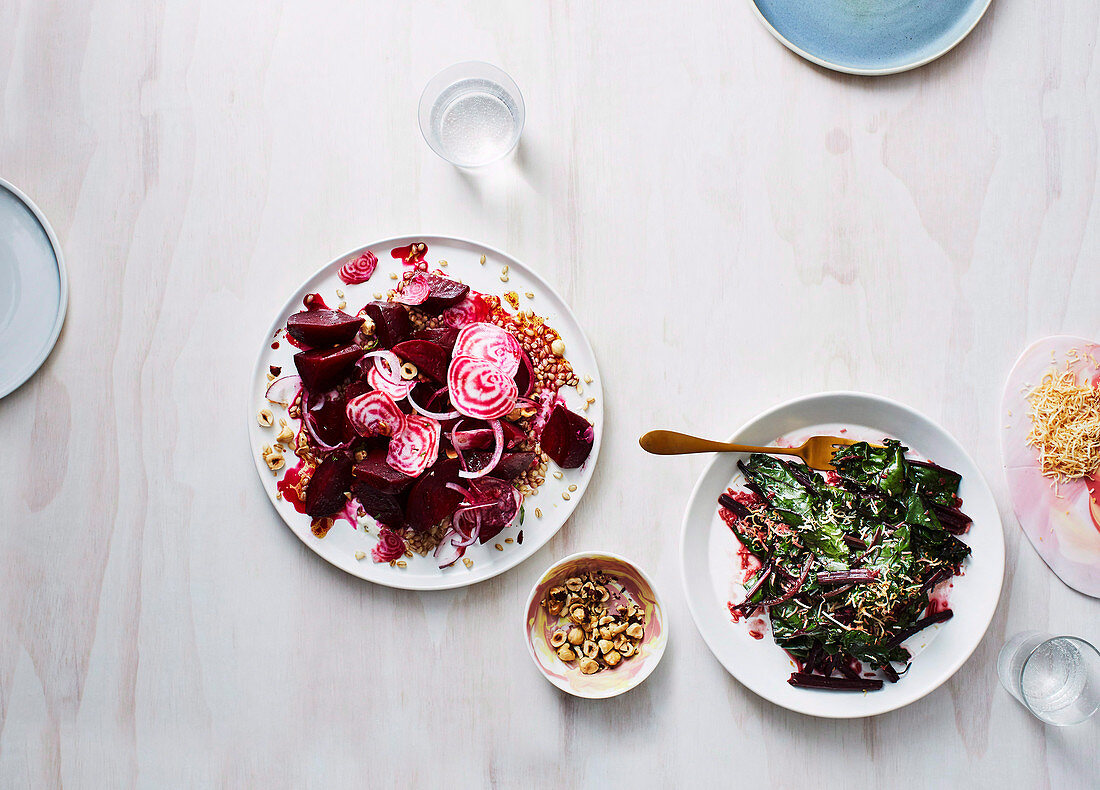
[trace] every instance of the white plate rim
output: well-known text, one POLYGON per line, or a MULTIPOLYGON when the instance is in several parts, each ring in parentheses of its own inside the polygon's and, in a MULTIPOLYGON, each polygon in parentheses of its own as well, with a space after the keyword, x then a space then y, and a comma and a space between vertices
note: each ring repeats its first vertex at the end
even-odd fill
POLYGON ((55 319, 50 334, 39 355, 12 379, 12 383, 5 388, 0 387, 0 399, 18 389, 32 377, 51 354, 61 332, 67 312, 69 289, 68 277, 60 244, 52 227, 45 215, 32 199, 12 183, 0 177, 0 187, 10 192, 30 210, 46 234, 53 252, 59 275, 59 295, 55 319))
POLYGON ((319 551, 319 547, 307 539, 308 525, 302 533, 288 522, 266 481, 270 473, 254 448, 253 438, 255 386, 266 377, 265 352, 272 338, 284 325, 279 318, 314 278, 328 270, 334 271, 343 261, 373 249, 398 247, 417 242, 426 242, 430 249, 434 243, 466 245, 500 257, 532 279, 559 301, 564 311, 563 317, 577 328, 585 352, 592 361, 591 374, 594 382, 587 385, 603 405, 602 382, 595 353, 582 325, 567 302, 542 276, 510 254, 490 245, 467 238, 442 234, 409 234, 383 238, 351 249, 311 272, 294 290, 291 297, 280 305, 261 342, 260 349, 248 383, 246 425, 249 451, 253 458, 262 487, 280 519, 316 555, 333 566, 363 580, 391 588, 420 591, 454 589, 469 586, 505 573, 532 556, 557 534, 570 518, 587 490, 595 470, 602 444, 604 419, 601 407, 592 450, 584 466, 584 474, 578 481, 556 528, 522 544, 522 551, 515 551, 498 566, 495 562, 488 574, 481 569, 462 574, 443 575, 426 583, 414 578, 405 578, 399 573, 365 575, 364 571, 372 570, 373 563, 340 564, 319 551))
POLYGON ((985 16, 993 0, 987 0, 972 24, 955 39, 942 49, 922 59, 898 66, 880 69, 870 69, 846 66, 828 61, 799 47, 782 35, 761 12, 755 0, 748 0, 756 17, 772 35, 776 39, 791 51, 810 62, 833 71, 861 76, 884 76, 901 73, 921 67, 947 54, 969 36, 985 16))
MULTIPOLYGON (((741 425, 728 441, 733 442, 756 425, 783 411, 822 399, 861 399, 899 410, 927 423, 976 471, 973 483, 992 505, 991 533, 997 538, 993 544, 998 556, 987 556, 988 560, 997 561, 996 588, 985 597, 989 604, 979 617, 980 627, 970 631, 964 647, 930 684, 915 690, 904 689, 895 695, 895 699, 854 712, 823 709, 810 704, 799 706, 778 700, 769 694, 767 687, 747 681, 721 654, 720 650, 701 623, 702 614, 688 582, 687 545, 691 513, 707 478, 721 458, 715 455, 698 478, 686 505, 682 522, 679 546, 679 566, 682 588, 696 629, 713 655, 740 684, 769 702, 801 714, 830 719, 847 719, 871 717, 902 708, 930 694, 951 678, 970 657, 981 642, 997 609, 1003 585, 1005 559, 1003 523, 995 500, 984 476, 971 456, 953 436, 935 421, 913 408, 887 397, 856 391, 823 391, 788 399, 754 416, 741 425)), ((786 678, 775 678, 770 684, 786 683, 786 678)))

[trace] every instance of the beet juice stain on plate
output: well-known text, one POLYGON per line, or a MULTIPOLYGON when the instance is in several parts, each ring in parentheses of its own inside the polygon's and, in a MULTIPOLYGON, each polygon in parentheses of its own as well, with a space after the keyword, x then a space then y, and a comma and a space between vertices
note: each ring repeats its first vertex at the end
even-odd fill
POLYGON ((590 481, 602 434, 602 396, 596 361, 576 320, 550 287, 522 264, 500 252, 468 241, 436 237, 409 237, 368 245, 332 262, 302 285, 276 317, 257 363, 249 431, 261 478, 280 516, 309 547, 330 562, 358 576, 387 585, 415 589, 440 589, 470 584, 503 572, 539 549, 564 523, 590 481), (257 423, 255 410, 268 405, 277 412, 271 428, 257 423), (283 421, 292 429, 292 440, 275 442, 283 421), (286 466, 274 470, 267 460, 282 452, 286 466), (407 546, 400 556, 390 556, 397 543, 407 546), (289 341, 271 349, 271 339, 289 341))

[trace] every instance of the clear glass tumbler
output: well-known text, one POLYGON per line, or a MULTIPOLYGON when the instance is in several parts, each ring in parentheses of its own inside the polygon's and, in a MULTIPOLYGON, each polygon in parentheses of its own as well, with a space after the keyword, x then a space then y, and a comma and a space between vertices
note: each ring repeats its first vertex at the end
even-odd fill
POLYGON ((525 107, 519 88, 507 73, 491 64, 473 61, 456 64, 440 72, 428 82, 421 97, 419 107, 419 124, 425 140, 440 157, 459 167, 474 168, 483 166, 500 159, 512 151, 518 143, 525 122, 525 107))
POLYGON ((1078 724, 1088 719, 1100 708, 1100 652, 1085 640, 1070 636, 1055 636, 1034 631, 1014 635, 1000 651, 997 664, 998 675, 1003 686, 1036 717, 1045 722, 1059 726, 1078 724))

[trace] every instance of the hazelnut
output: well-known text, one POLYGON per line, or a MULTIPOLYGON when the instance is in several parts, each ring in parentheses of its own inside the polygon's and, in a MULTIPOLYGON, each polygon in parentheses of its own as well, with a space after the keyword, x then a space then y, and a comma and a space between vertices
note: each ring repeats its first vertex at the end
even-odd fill
POLYGON ((274 416, 270 409, 264 408, 258 412, 258 422, 261 427, 271 427, 274 423, 274 416))
POLYGON ((581 645, 585 640, 585 635, 581 628, 574 626, 569 630, 567 640, 572 645, 581 645))
POLYGON ((562 631, 559 630, 552 633, 549 640, 551 645, 556 648, 559 648, 566 643, 566 634, 562 631))
POLYGON ((405 362, 401 367, 400 372, 401 378, 406 381, 415 379, 418 375, 418 370, 415 365, 409 362, 405 362))
POLYGON ((614 619, 610 616, 605 615, 599 619, 598 624, 601 626, 606 626, 614 623, 614 619))
POLYGON ((605 602, 609 600, 610 596, 610 593, 605 586, 598 586, 597 590, 599 594, 601 602, 605 602))
POLYGON ((644 630, 641 624, 637 623, 633 623, 624 630, 627 636, 637 639, 643 638, 644 630))
POLYGON ((599 634, 602 639, 609 640, 614 636, 612 629, 608 626, 604 626, 599 629, 599 634))
POLYGON ((613 635, 617 636, 621 634, 629 628, 629 624, 625 622, 619 622, 610 628, 613 635))
POLYGON ((600 664, 591 658, 585 658, 580 661, 579 667, 582 673, 586 675, 593 674, 600 670, 600 664))
POLYGON ((635 654, 636 649, 633 643, 627 642, 620 648, 616 648, 623 658, 629 658, 635 654))
POLYGON ((280 421, 281 426, 280 430, 276 436, 276 440, 279 442, 289 443, 294 440, 295 435, 293 429, 284 421, 280 421))
POLYGON ((598 642, 598 647, 601 653, 606 655, 610 651, 612 650, 614 646, 613 643, 605 639, 600 639, 598 642))
POLYGON ((565 346, 563 342, 560 338, 556 338, 551 344, 551 352, 558 357, 563 357, 565 353, 565 346))
POLYGON ((577 657, 576 653, 567 645, 558 648, 557 655, 562 661, 574 661, 577 657))
POLYGON ((375 327, 373 320, 361 311, 361 316, 363 319, 363 323, 360 330, 364 335, 369 335, 374 333, 375 327))
POLYGON ((596 642, 592 640, 586 640, 582 646, 582 653, 589 658, 594 658, 598 652, 598 646, 596 642))
POLYGON ((570 619, 577 623, 582 623, 588 618, 585 609, 581 606, 574 606, 570 611, 570 619))
POLYGON ((548 603, 547 609, 550 615, 558 615, 562 610, 562 602, 553 600, 548 603))
POLYGON ((622 657, 616 650, 612 650, 604 655, 604 661, 609 667, 613 667, 620 663, 622 657))
POLYGON ((573 592, 581 591, 583 584, 581 578, 574 577, 567 580, 565 584, 566 588, 573 592))
POLYGON ((275 471, 283 467, 285 462, 283 453, 278 448, 273 448, 268 445, 264 445, 262 452, 262 457, 270 471, 275 471))

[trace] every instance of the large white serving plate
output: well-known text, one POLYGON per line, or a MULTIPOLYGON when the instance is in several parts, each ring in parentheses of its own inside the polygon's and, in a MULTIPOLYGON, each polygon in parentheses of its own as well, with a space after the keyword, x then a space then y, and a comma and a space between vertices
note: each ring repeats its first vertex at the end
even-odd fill
POLYGON ((681 537, 681 571, 691 614, 709 648, 730 673, 755 693, 790 710, 827 718, 856 718, 888 712, 920 699, 951 677, 978 645, 994 613, 1000 593, 1004 567, 1003 529, 992 494, 974 462, 949 434, 925 416, 890 399, 854 392, 819 393, 789 401, 754 418, 734 434, 730 441, 760 445, 819 426, 849 425, 856 439, 864 432, 896 437, 917 454, 962 474, 962 508, 975 522, 964 539, 973 550, 961 576, 955 577, 949 603, 955 616, 945 623, 925 630, 904 643, 916 656, 908 673, 900 681, 873 692, 839 692, 791 687, 787 682, 794 664, 769 635, 754 640, 744 622, 733 624, 726 604, 740 588, 735 538, 717 513, 717 498, 739 474, 735 464, 742 454, 717 454, 696 485, 686 510, 681 537))
MULTIPOLYGON (((391 587, 420 590, 447 589, 469 585, 505 572, 536 552, 561 528, 585 493, 597 460, 603 433, 603 395, 595 355, 576 318, 566 304, 540 276, 504 252, 470 241, 445 236, 408 236, 383 240, 357 249, 335 259, 306 280, 278 311, 264 337, 250 382, 247 417, 250 447, 262 484, 276 510, 293 532, 312 550, 332 564, 360 578, 391 587), (471 546, 464 555, 474 563, 468 568, 461 562, 442 570, 432 557, 413 556, 405 569, 371 561, 369 552, 376 542, 377 528, 372 526, 367 534, 340 518, 321 540, 311 533, 311 519, 277 496, 276 483, 286 469, 273 476, 260 456, 260 447, 272 443, 272 430, 259 427, 256 413, 268 404, 265 398, 269 365, 280 366, 284 375, 296 372, 292 358, 297 349, 283 339, 276 350, 270 347, 291 314, 301 311, 304 295, 319 292, 331 307, 338 306, 337 288, 344 294, 348 311, 353 313, 395 284, 389 274, 402 272, 402 263, 391 256, 391 249, 420 241, 428 245, 427 260, 433 270, 441 259, 447 261, 446 273, 482 293, 499 295, 511 290, 520 294, 520 310, 533 310, 557 330, 566 346, 566 356, 580 379, 590 375, 592 383, 582 383, 583 395, 567 387, 561 393, 569 407, 585 415, 594 425, 595 439, 589 460, 579 469, 563 470, 560 481, 549 472, 537 495, 524 501, 522 526, 518 520, 488 544, 471 546), (369 282, 349 286, 337 277, 341 265, 371 250, 380 262, 369 282), (501 282, 502 267, 508 266, 508 282, 501 282), (588 397, 595 399, 586 411, 580 411, 588 397), (366 552, 366 559, 356 560, 355 552, 366 552), (523 544, 516 542, 522 530, 523 544), (504 551, 494 549, 498 542, 504 551)), ((287 452, 287 467, 294 465, 296 458, 287 452)), ((273 406, 277 418, 286 414, 273 406)), ((551 461, 550 471, 559 471, 551 461)))
POLYGON ((13 185, 0 178, 0 397, 7 395, 29 379, 48 357, 61 331, 67 306, 68 284, 60 246, 49 223, 33 201, 13 185))

